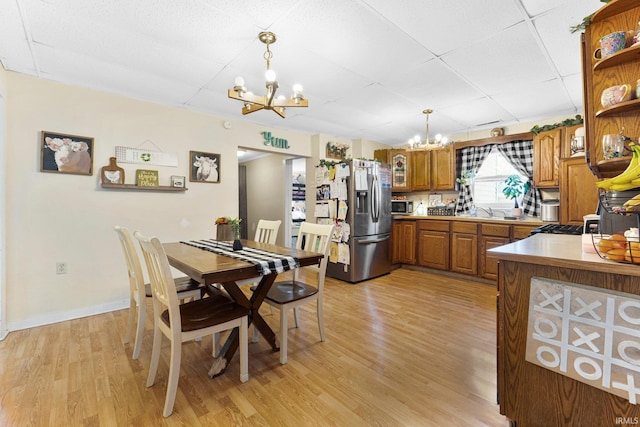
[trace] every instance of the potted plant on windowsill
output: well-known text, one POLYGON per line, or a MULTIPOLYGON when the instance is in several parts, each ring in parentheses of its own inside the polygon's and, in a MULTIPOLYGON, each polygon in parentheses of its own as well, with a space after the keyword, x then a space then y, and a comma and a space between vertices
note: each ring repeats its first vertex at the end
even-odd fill
POLYGON ((512 216, 518 218, 522 217, 522 210, 518 204, 518 199, 529 190, 529 181, 523 182, 522 178, 518 175, 510 175, 504 181, 505 185, 502 190, 504 196, 508 199, 514 199, 514 207, 512 211, 512 216))

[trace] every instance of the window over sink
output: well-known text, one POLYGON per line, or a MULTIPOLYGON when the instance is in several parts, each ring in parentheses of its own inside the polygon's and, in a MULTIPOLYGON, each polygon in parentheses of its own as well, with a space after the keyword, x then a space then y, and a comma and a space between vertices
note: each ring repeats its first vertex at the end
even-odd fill
MULTIPOLYGON (((494 146, 475 176, 471 183, 471 193, 476 207, 490 208, 495 209, 509 209, 513 208, 513 201, 505 198, 502 192, 505 179, 511 175, 519 175, 524 182, 528 179, 518 172, 504 156, 494 146)), ((517 200, 520 205, 522 200, 517 200)))

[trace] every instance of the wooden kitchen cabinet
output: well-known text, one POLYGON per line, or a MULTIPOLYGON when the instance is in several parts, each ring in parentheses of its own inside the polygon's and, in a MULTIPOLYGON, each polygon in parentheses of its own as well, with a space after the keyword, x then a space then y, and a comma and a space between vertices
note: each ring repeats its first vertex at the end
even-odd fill
POLYGON ((636 138, 640 135, 640 99, 635 99, 603 108, 601 102, 601 97, 604 90, 610 87, 623 84, 630 84, 632 92, 640 75, 637 73, 640 68, 640 45, 628 47, 612 55, 598 60, 593 57, 594 50, 600 47, 600 38, 614 31, 623 31, 636 29, 640 15, 640 3, 636 0, 616 0, 606 4, 593 14, 590 24, 582 35, 582 54, 583 96, 584 102, 587 161, 591 170, 600 178, 608 178, 620 174, 629 164, 631 156, 605 160, 602 147, 602 139, 605 134, 618 134, 623 127, 625 135, 636 138))
POLYGON ((583 127, 583 124, 579 124, 579 125, 563 127, 561 145, 561 159, 568 158, 572 157, 571 146, 571 141, 574 137, 577 129, 583 127))
POLYGON ((416 221, 404 220, 397 220, 393 222, 392 231, 392 264, 402 263, 414 265, 416 262, 416 221))
POLYGON ((413 151, 411 154, 412 187, 413 191, 427 191, 431 190, 431 180, 432 182, 431 173, 432 169, 431 164, 431 151, 413 151))
POLYGON ((512 230, 510 225, 502 224, 492 224, 484 223, 480 225, 480 232, 478 253, 479 263, 479 275, 484 278, 493 280, 497 280, 498 268, 498 259, 486 251, 502 245, 510 243, 512 230))
POLYGON ((418 220, 418 264, 425 267, 448 271, 450 264, 450 221, 442 220, 418 220))
POLYGON ((389 163, 392 169, 392 192, 424 191, 455 191, 455 150, 452 144, 442 149, 426 150, 415 150, 411 151, 400 149, 377 150, 373 153, 375 159, 389 163))
POLYGON ((450 271, 470 275, 477 275, 478 245, 478 238, 477 234, 478 224, 473 222, 452 222, 451 227, 451 262, 450 271))
POLYGON ((455 151, 454 146, 450 144, 444 148, 431 151, 431 190, 435 190, 442 191, 455 189, 455 151))
POLYGON ((596 213, 598 202, 598 197, 596 185, 597 178, 593 175, 586 162, 584 157, 577 157, 569 159, 561 160, 560 193, 560 223, 564 224, 579 225, 583 225, 583 215, 596 213))
POLYGON ((557 188, 559 185, 559 162, 561 150, 561 144, 563 128, 559 127, 548 131, 541 132, 534 136, 534 147, 533 176, 534 186, 538 188, 557 188))
POLYGON ((392 192, 407 192, 412 191, 411 182, 411 164, 410 153, 403 149, 391 149, 389 152, 389 164, 391 165, 392 181, 392 192))

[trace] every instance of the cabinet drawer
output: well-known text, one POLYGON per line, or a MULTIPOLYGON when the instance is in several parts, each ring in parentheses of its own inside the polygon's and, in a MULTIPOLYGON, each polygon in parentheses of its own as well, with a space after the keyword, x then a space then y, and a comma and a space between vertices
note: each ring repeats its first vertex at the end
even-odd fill
POLYGON ((532 230, 533 230, 538 227, 536 226, 513 226, 513 240, 520 240, 529 237, 530 234, 532 230))
POLYGON ((485 223, 487 224, 481 224, 481 231, 482 235, 489 236, 506 237, 510 237, 510 225, 495 224, 491 224, 485 223))
POLYGON ((453 222, 452 225, 452 232, 460 233, 473 234, 477 234, 477 223, 469 222, 453 222))
POLYGON ((420 230, 443 231, 449 232, 450 221, 426 220, 419 220, 418 225, 420 230))

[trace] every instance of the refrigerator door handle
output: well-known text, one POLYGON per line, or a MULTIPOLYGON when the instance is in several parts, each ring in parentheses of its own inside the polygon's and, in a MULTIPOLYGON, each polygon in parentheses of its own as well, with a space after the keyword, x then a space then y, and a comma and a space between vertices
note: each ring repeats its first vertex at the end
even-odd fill
POLYGON ((363 245, 377 243, 383 242, 389 239, 390 237, 391 236, 386 236, 386 237, 375 239, 363 240, 359 240, 356 242, 360 245, 363 245))
POLYGON ((378 222, 380 211, 380 198, 378 178, 377 175, 373 175, 372 179, 371 190, 372 217, 374 222, 378 222))

